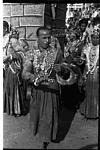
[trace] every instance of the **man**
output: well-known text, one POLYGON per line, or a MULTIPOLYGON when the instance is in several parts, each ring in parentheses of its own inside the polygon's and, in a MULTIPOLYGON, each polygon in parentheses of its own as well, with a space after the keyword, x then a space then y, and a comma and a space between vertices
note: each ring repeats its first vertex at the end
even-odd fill
POLYGON ((39 27, 36 33, 37 35, 37 47, 35 48, 31 51, 26 54, 26 59, 23 70, 23 78, 27 81, 31 83, 32 87, 32 98, 30 104, 30 124, 33 131, 34 136, 38 133, 40 139, 43 143, 43 147, 41 148, 46 148, 48 143, 52 140, 56 139, 57 130, 58 126, 58 114, 59 94, 59 86, 56 80, 56 72, 60 70, 60 66, 59 64, 62 58, 62 55, 60 49, 58 52, 57 48, 50 46, 51 42, 51 30, 46 27, 39 27))

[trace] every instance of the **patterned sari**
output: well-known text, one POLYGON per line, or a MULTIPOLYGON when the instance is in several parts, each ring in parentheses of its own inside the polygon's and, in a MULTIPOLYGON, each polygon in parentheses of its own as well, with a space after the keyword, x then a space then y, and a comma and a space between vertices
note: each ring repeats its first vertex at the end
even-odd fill
POLYGON ((4 87, 3 95, 4 103, 4 109, 3 111, 9 115, 22 115, 24 111, 24 99, 25 99, 24 95, 23 82, 21 78, 22 62, 23 62, 21 54, 21 47, 19 53, 18 51, 14 51, 16 50, 10 46, 10 45, 9 43, 7 48, 6 46, 6 56, 5 54, 3 58, 4 60, 5 69, 4 72, 5 70, 4 87))
POLYGON ((88 68, 87 73, 86 90, 86 97, 82 104, 81 103, 80 110, 81 114, 82 114, 87 118, 93 119, 98 118, 99 114, 99 45, 95 46, 91 45, 93 44, 91 42, 86 49, 84 51, 85 55, 86 53, 87 62, 87 66, 88 68))

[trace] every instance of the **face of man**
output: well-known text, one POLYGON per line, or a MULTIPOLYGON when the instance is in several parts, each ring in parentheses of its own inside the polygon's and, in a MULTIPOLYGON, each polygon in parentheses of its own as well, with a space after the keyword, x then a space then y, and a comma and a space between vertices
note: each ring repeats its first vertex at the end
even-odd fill
POLYGON ((99 35, 95 36, 97 35, 92 35, 91 40, 93 45, 95 46, 99 44, 99 35))
POLYGON ((41 48, 46 49, 48 48, 51 41, 51 34, 49 30, 40 30, 39 33, 38 39, 38 43, 41 48))
POLYGON ((82 23, 81 26, 81 31, 84 32, 86 28, 86 24, 84 23, 82 23))

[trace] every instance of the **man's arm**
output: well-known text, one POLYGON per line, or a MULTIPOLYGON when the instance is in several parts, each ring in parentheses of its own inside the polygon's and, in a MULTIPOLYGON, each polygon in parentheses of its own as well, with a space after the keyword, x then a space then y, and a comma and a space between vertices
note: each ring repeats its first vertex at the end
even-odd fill
POLYGON ((22 77, 24 79, 30 82, 30 83, 34 82, 35 77, 34 76, 33 71, 32 73, 33 69, 33 65, 31 60, 26 60, 23 66, 22 77))

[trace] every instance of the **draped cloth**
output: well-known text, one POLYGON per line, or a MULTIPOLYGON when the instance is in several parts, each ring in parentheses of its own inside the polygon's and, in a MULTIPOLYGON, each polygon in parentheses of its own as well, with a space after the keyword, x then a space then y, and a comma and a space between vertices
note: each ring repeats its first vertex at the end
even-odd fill
MULTIPOLYGON (((16 115, 14 114, 21 115, 24 111, 24 102, 25 98, 24 93, 23 82, 21 78, 22 62, 23 62, 22 57, 20 52, 15 52, 14 48, 11 48, 9 44, 10 43, 5 43, 9 45, 3 48, 4 55, 3 56, 4 61, 5 59, 4 68, 4 74, 3 87, 4 85, 3 90, 3 105, 4 109, 3 111, 9 115, 16 115), (11 58, 10 56, 12 56, 12 60, 11 58), (6 54, 5 52, 6 50, 6 54)), ((20 50, 21 52, 21 47, 20 50)), ((9 41, 8 39, 7 41, 9 41)))
POLYGON ((51 66, 53 66, 54 63, 59 63, 60 57, 59 51, 57 51, 57 49, 50 47, 49 48, 49 49, 45 51, 44 49, 42 52, 38 49, 35 49, 31 51, 26 54, 27 57, 24 65, 23 72, 23 78, 30 82, 32 86, 31 94, 30 111, 30 126, 34 135, 39 134, 40 140, 44 142, 49 142, 52 140, 56 139, 56 137, 58 126, 58 122, 59 96, 59 86, 56 80, 55 72, 51 66), (46 70, 47 72, 50 70, 49 78, 54 80, 52 81, 54 82, 48 82, 48 84, 45 84, 45 82, 39 84, 38 86, 34 85, 34 77, 41 76, 46 70), (41 70, 40 72, 37 70, 41 70))
POLYGON ((86 84, 86 96, 84 100, 80 106, 80 110, 81 114, 83 114, 86 118, 95 119, 93 118, 98 118, 99 114, 99 67, 98 69, 99 65, 99 45, 95 46, 91 45, 93 44, 88 44, 90 45, 84 50, 85 55, 86 53, 87 58, 88 74, 86 84))

